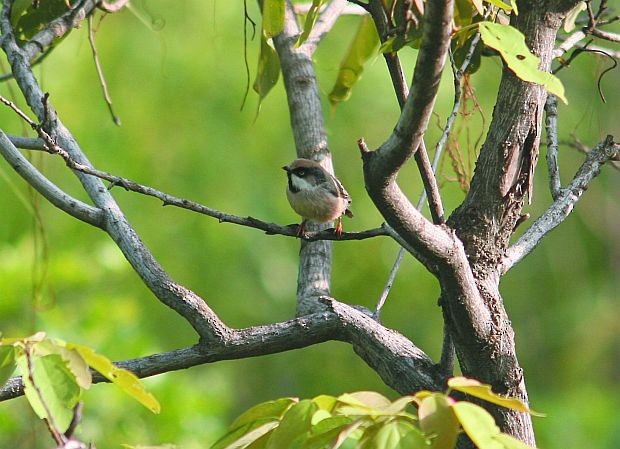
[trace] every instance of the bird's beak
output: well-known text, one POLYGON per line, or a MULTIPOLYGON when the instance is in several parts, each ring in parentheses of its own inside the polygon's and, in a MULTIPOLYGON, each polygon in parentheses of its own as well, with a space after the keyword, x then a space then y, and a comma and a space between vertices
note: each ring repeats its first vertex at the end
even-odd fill
POLYGON ((289 166, 283 166, 282 169, 288 172, 290 171, 290 170, 289 166))

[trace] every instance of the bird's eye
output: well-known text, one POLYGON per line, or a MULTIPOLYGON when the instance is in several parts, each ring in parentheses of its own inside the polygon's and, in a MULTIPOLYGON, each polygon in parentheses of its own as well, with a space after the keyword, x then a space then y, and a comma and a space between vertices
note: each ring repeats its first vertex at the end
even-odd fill
POLYGON ((302 169, 300 169, 296 171, 296 174, 301 177, 305 176, 306 175, 306 171, 302 169))

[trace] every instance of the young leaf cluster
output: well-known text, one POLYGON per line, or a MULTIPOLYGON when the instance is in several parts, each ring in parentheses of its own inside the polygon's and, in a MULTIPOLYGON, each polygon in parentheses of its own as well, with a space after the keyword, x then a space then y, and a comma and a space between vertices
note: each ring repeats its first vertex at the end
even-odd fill
POLYGON ((83 391, 89 389, 93 381, 91 367, 154 413, 159 413, 161 407, 155 397, 145 390, 139 380, 133 373, 117 367, 108 359, 87 346, 66 342, 53 338, 48 338, 44 332, 40 332, 26 338, 0 338, 0 386, 4 385, 17 367, 22 376, 25 396, 36 414, 61 433, 65 432, 73 419, 74 411, 83 391))
POLYGON ((275 449, 280 448, 305 449, 451 449, 455 447, 459 434, 464 431, 479 449, 525 449, 530 447, 509 435, 500 432, 491 415, 481 407, 468 401, 457 401, 450 396, 450 391, 459 391, 473 397, 522 412, 530 412, 528 406, 518 399, 502 397, 492 392, 490 386, 462 377, 454 377, 448 383, 449 389, 447 393, 423 391, 391 401, 377 392, 367 391, 348 393, 338 396, 321 395, 311 399, 283 398, 259 404, 249 409, 235 420, 230 427, 230 431, 214 444, 210 449, 275 449))

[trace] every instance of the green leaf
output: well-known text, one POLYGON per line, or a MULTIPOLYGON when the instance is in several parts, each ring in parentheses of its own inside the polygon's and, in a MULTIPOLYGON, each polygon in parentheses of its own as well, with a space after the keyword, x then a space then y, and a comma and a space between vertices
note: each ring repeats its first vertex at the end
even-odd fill
POLYGON ((342 430, 346 427, 351 424, 352 420, 351 418, 343 416, 336 416, 322 420, 313 426, 311 430, 311 435, 304 443, 302 447, 304 449, 319 449, 323 448, 328 444, 334 441, 342 430))
POLYGON ((365 62, 375 53, 379 40, 378 35, 371 17, 367 15, 362 18, 356 34, 340 66, 336 81, 329 95, 329 100, 332 106, 336 106, 340 102, 345 101, 350 97, 352 89, 355 84, 361 77, 365 62))
POLYGON ((492 416, 485 410, 481 407, 471 403, 462 401, 452 405, 452 408, 461 425, 466 433, 479 449, 504 449, 503 445, 494 438, 501 433, 496 425, 492 416))
POLYGON ((284 26, 285 6, 285 0, 264 0, 262 10, 263 24, 262 24, 265 35, 269 38, 276 36, 282 31, 284 26))
POLYGON ((532 447, 526 444, 512 436, 504 433, 499 433, 501 434, 495 436, 495 440, 499 442, 507 449, 533 449, 532 447))
POLYGON ((306 399, 299 402, 288 409, 282 418, 279 426, 275 429, 266 446, 267 449, 276 449, 300 447, 304 440, 310 434, 312 416, 317 410, 317 405, 310 400, 306 399))
POLYGON ((261 34, 261 44, 256 77, 253 85, 253 89, 259 96, 259 100, 257 108, 257 116, 263 100, 276 84, 279 78, 280 70, 280 65, 279 58, 276 51, 269 42, 267 37, 263 34, 261 34))
POLYGON ((18 9, 11 15, 15 25, 15 29, 18 39, 23 41, 28 40, 41 30, 51 21, 68 11, 66 0, 46 0, 38 2, 38 6, 34 8, 34 2, 30 1, 27 7, 23 8, 24 4, 18 5, 18 9))
POLYGON ((155 397, 145 389, 137 376, 127 370, 117 367, 106 357, 96 353, 92 348, 74 343, 68 343, 66 348, 76 350, 89 365, 110 381, 150 410, 154 413, 159 413, 161 409, 159 403, 155 397))
POLYGON ((24 353, 17 360, 24 383, 24 393, 35 413, 42 419, 46 419, 62 432, 68 428, 73 416, 73 410, 79 399, 81 390, 61 356, 57 354, 52 354, 31 359, 32 371, 31 376, 27 357, 24 353))
POLYGON ((507 4, 500 0, 484 0, 491 4, 509 13, 513 10, 513 6, 510 6, 514 3, 511 0, 511 5, 507 4))
POLYGON ((236 429, 224 438, 215 443, 210 449, 242 449, 247 447, 271 432, 275 428, 277 428, 279 423, 276 421, 269 421, 254 427, 252 424, 248 424, 240 428, 236 429))
POLYGON ((283 398, 266 402, 253 406, 242 414, 232 423, 231 428, 233 429, 260 419, 280 420, 286 411, 294 404, 298 402, 298 399, 294 398, 283 398))
POLYGON ((296 44, 296 48, 300 46, 306 41, 310 34, 319 15, 319 10, 327 0, 313 0, 305 20, 304 25, 303 31, 298 40, 296 44))
POLYGON ((66 348, 67 343, 62 340, 53 338, 49 338, 32 346, 35 355, 44 356, 50 354, 59 354, 67 364, 67 366, 74 375, 79 386, 84 389, 90 388, 92 381, 92 376, 87 363, 77 350, 66 348))
POLYGON ((448 380, 448 386, 453 389, 506 408, 513 409, 522 412, 540 416, 540 414, 532 411, 524 402, 517 398, 504 397, 492 392, 490 385, 480 383, 478 380, 462 377, 455 377, 448 380))
POLYGON ((332 412, 334 408, 337 403, 337 398, 333 396, 327 395, 319 395, 312 399, 312 400, 320 409, 325 410, 329 412, 332 412))
POLYGON ((16 348, 12 346, 8 346, 2 345, 0 348, 0 387, 4 386, 15 370, 16 366, 15 358, 16 356, 16 348))
POLYGON ((563 101, 567 103, 564 93, 564 87, 559 79, 550 73, 539 70, 540 61, 538 57, 532 54, 526 44, 525 39, 522 33, 516 29, 508 25, 502 25, 486 21, 478 24, 482 39, 486 45, 498 51, 509 68, 514 72, 516 76, 525 81, 535 83, 541 85, 550 92, 554 94, 563 101))
POLYGON ((587 5, 585 1, 581 1, 570 10, 567 14, 565 18, 563 27, 564 31, 568 33, 572 31, 575 27, 575 22, 579 14, 583 11, 587 9, 587 5))
POLYGON ((432 393, 419 402, 418 415, 420 428, 431 442, 430 448, 435 449, 453 449, 456 443, 459 429, 459 425, 455 415, 452 409, 452 399, 441 393, 432 393))

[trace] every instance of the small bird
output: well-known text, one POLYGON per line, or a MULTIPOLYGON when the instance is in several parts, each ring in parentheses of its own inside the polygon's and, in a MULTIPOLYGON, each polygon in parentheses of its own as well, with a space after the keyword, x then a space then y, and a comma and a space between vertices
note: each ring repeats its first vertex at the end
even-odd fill
POLYGON ((282 167, 288 174, 287 198, 291 206, 303 219, 298 231, 298 235, 303 236, 305 231, 305 225, 308 220, 324 223, 337 219, 338 221, 335 231, 336 235, 340 236, 342 232, 342 214, 352 218, 353 214, 348 208, 351 198, 339 180, 327 171, 319 164, 311 160, 299 158, 287 166, 282 167))

